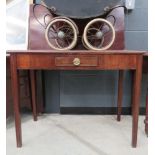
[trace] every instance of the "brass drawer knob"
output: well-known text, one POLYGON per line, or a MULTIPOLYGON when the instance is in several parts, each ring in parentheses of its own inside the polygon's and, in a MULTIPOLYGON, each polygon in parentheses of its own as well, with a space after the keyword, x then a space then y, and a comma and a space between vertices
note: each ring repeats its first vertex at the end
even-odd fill
POLYGON ((80 59, 78 58, 74 58, 73 63, 75 66, 79 66, 80 64, 80 59))

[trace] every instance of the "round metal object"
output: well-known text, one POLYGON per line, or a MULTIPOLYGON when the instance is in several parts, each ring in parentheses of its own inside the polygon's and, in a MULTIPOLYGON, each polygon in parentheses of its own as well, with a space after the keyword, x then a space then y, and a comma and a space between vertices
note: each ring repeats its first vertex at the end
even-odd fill
POLYGON ((52 7, 50 8, 53 13, 57 12, 56 11, 56 8, 54 7, 52 7))
POLYGON ((74 58, 73 63, 75 66, 79 66, 80 64, 80 59, 78 58, 74 58))
POLYGON ((96 34, 96 36, 99 40, 100 39, 103 37, 103 32, 102 31, 98 31, 96 34))
POLYGON ((58 36, 61 40, 62 39, 65 37, 65 33, 62 31, 58 31, 58 36))
POLYGON ((53 18, 53 19, 49 24, 46 29, 45 33, 45 37, 48 44, 52 49, 59 50, 68 50, 73 49, 77 42, 78 29, 76 25, 72 20, 65 17, 55 17, 57 18, 53 18))
POLYGON ((88 49, 97 50, 105 50, 111 47, 115 39, 115 31, 113 25, 108 21, 102 18, 97 18, 89 22, 86 26, 84 30, 83 37, 84 47, 85 45, 88 49))

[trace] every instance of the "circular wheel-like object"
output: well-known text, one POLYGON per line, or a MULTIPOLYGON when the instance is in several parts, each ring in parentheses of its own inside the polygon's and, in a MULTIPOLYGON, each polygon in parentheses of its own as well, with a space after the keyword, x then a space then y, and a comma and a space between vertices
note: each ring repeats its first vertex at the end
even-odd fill
POLYGON ((115 38, 115 31, 113 25, 108 21, 102 18, 97 18, 95 19, 90 21, 86 26, 84 30, 83 37, 84 47, 85 45, 88 49, 97 50, 105 50, 111 47, 114 42, 115 38))
POLYGON ((53 18, 53 19, 49 24, 46 29, 45 33, 45 37, 48 44, 52 49, 59 50, 69 50, 75 47, 75 46, 77 42, 78 34, 78 29, 76 25, 72 20, 65 17, 55 17, 57 18, 53 18))

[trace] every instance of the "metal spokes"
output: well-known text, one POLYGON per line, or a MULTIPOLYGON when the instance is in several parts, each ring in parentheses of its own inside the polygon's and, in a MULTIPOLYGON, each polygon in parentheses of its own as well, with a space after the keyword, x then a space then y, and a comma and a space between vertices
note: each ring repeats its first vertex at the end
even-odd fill
POLYGON ((101 18, 97 18, 89 22, 86 26, 84 30, 83 39, 84 42, 86 47, 90 49, 97 50, 105 50, 109 48, 110 48, 114 41, 115 37, 115 31, 111 23, 106 20, 101 18))
POLYGON ((74 22, 67 18, 63 17, 55 18, 51 21, 46 30, 46 32, 45 36, 48 43, 51 48, 58 50, 64 50, 71 49, 76 45, 77 39, 78 30, 77 29, 74 22))

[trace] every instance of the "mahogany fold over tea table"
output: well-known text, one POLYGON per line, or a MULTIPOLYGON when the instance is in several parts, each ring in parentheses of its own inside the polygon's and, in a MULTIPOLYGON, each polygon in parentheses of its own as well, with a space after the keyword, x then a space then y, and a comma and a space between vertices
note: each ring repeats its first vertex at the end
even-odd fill
MULTIPOLYGON (((112 50, 103 51, 81 50, 62 51, 46 50, 27 50, 23 51, 19 50, 17 51, 7 51, 10 55, 11 74, 12 86, 13 99, 14 107, 15 121, 16 135, 17 147, 21 147, 22 145, 21 123, 20 108, 19 97, 19 93, 18 70, 30 70, 33 74, 33 70, 119 70, 120 72, 124 70, 134 70, 134 81, 132 101, 132 146, 135 147, 137 146, 138 119, 139 112, 140 94, 141 88, 142 66, 143 56, 144 52, 142 51, 112 50)), ((35 120, 37 120, 36 104, 35 95, 35 86, 32 93, 33 108, 33 112, 36 113, 35 120)), ((118 103, 120 106, 121 99, 118 99, 118 103)), ((118 93, 118 98, 121 96, 121 92, 118 93)))

